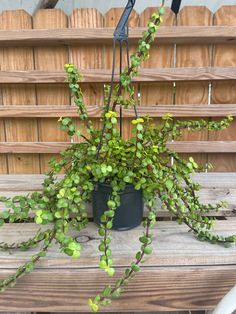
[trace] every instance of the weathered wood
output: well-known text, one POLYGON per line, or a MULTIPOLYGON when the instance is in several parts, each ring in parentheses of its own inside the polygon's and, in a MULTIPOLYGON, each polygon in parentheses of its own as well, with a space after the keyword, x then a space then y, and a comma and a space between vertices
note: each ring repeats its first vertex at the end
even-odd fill
MULTIPOLYGON (((226 201, 228 205, 226 208, 223 208, 216 212, 212 211, 206 215, 208 216, 219 217, 223 218, 227 218, 227 219, 236 217, 236 189, 218 188, 206 188, 202 189, 197 193, 200 197, 200 201, 203 203, 209 203, 213 204, 222 201, 226 201)), ((10 192, 6 191, 0 191, 0 196, 3 195, 6 197, 11 198, 15 196, 32 194, 30 193, 34 192, 28 186, 28 190, 21 191, 14 191, 10 192)), ((158 212, 158 218, 171 218, 169 211, 162 209, 159 203, 158 212)), ((91 204, 87 204, 86 206, 89 218, 93 217, 92 207, 91 204)), ((0 212, 6 210, 4 204, 0 203, 0 212)), ((148 209, 145 205, 144 210, 144 216, 147 217, 148 209)), ((39 191, 43 188, 39 185, 39 191)))
MULTIPOLYGON (((40 190, 43 180, 45 176, 43 175, 30 175, 0 175, 0 192, 19 191, 34 191, 40 190)), ((219 173, 215 172, 213 173, 197 173, 193 175, 193 180, 201 185, 201 187, 205 189, 208 188, 215 190, 216 189, 236 189, 236 172, 226 173, 219 173)), ((57 177, 62 178, 62 174, 57 177)))
MULTIPOLYGON (((218 302, 235 284, 236 276, 236 247, 227 249, 198 241, 194 241, 193 237, 184 226, 179 226, 174 222, 159 222, 154 231, 154 241, 155 247, 153 256, 150 256, 142 267, 142 272, 132 282, 127 289, 126 293, 119 300, 115 301, 107 311, 162 311, 186 309, 212 309, 218 302)), ((94 295, 101 291, 107 280, 107 276, 97 268, 97 261, 99 254, 95 249, 100 240, 97 234, 97 228, 91 224, 81 235, 77 240, 86 241, 88 234, 96 239, 84 243, 83 255, 79 261, 72 260, 59 253, 57 247, 53 246, 47 256, 38 265, 36 271, 20 280, 16 287, 5 292, 4 298, 0 298, 0 311, 25 311, 27 306, 27 311, 60 311, 83 312, 88 310, 86 300, 90 295, 94 295)), ((138 236, 142 231, 141 227, 127 232, 112 232, 114 256, 118 276, 129 265, 135 252, 139 246, 138 236)), ((30 256, 35 250, 28 252, 0 253, 0 276, 4 277, 10 274, 30 256)), ((0 238, 9 242, 28 238, 36 229, 35 224, 13 226, 9 225, 3 227, 0 232, 0 238)), ((224 235, 234 231, 236 226, 234 221, 217 222, 217 230, 224 235)))
MULTIPOLYGON (((209 106, 205 106, 198 104, 194 105, 190 104, 189 105, 185 104, 186 105, 179 104, 179 106, 171 105, 155 105, 147 106, 143 104, 143 106, 139 106, 137 109, 139 116, 144 116, 148 115, 152 117, 161 117, 167 113, 171 113, 175 117, 221 117, 225 116, 229 114, 236 116, 236 104, 218 104, 209 106)), ((13 117, 17 118, 24 117, 56 118, 68 116, 73 117, 78 117, 77 108, 73 106, 62 106, 58 104, 52 107, 47 106, 43 105, 39 107, 35 108, 34 106, 20 106, 19 108, 15 106, 8 106, 0 107, 0 117, 13 117)), ((101 117, 102 111, 102 106, 91 105, 86 108, 90 117, 96 118, 101 117)), ((134 113, 133 109, 123 109, 123 117, 133 117, 134 113)), ((119 115, 119 109, 118 112, 119 115)))
MULTIPOLYGON (((225 107, 227 104, 236 100, 236 81, 229 81, 227 82, 212 82, 212 96, 211 103, 225 103, 225 107)), ((213 50, 212 61, 212 66, 220 66, 224 67, 226 66, 231 67, 236 65, 236 45, 215 45, 213 50)), ((217 171, 236 171, 236 154, 226 155, 222 155, 214 154, 209 157, 209 161, 215 166, 217 171)), ((223 6, 215 13, 214 20, 214 24, 219 26, 232 25, 236 24, 235 16, 236 18, 236 6, 223 6)), ((228 128, 222 132, 210 132, 209 136, 209 140, 222 140, 233 141, 236 137, 236 121, 233 121, 229 128, 228 128)))
MULTIPOLYGON (((32 48, 18 47, 17 48, 11 47, 5 47, 1 52, 0 57, 1 71, 6 71, 10 70, 15 71, 21 70, 23 71, 34 70, 34 61, 33 50, 32 48)), ((37 119, 7 119, 5 122, 5 131, 6 141, 12 141, 16 142, 25 141, 38 141, 37 119)), ((36 105, 35 89, 33 85, 20 85, 16 86, 11 84, 1 86, 2 94, 2 102, 3 106, 19 106, 22 104, 27 105, 29 104, 36 105)), ((17 29, 20 31, 23 29, 32 29, 32 20, 29 14, 22 10, 17 10, 15 11, 3 11, 0 15, 0 29, 10 30, 11 29, 17 29)), ((11 173, 39 173, 39 156, 35 155, 8 155, 8 171, 11 173)))
MULTIPOLYGON (((201 202, 214 204, 223 200, 227 202, 228 206, 224 208, 217 212, 210 212, 208 216, 227 217, 236 217, 236 178, 235 174, 231 173, 227 174, 215 173, 201 173, 194 175, 194 180, 202 186, 201 190, 197 194, 199 195, 201 202)), ((22 176, 16 175, 12 176, 8 175, 6 176, 0 176, 0 196, 3 195, 6 197, 13 197, 17 195, 26 195, 31 193, 34 191, 38 191, 42 190, 42 184, 44 177, 43 175, 30 175, 22 176)), ((158 216, 159 218, 164 217, 170 217, 169 211, 162 210, 159 203, 158 216)), ((87 207, 89 217, 92 217, 92 212, 91 205, 88 204, 87 207)), ((5 206, 0 202, 0 211, 5 210, 5 206)), ((145 207, 145 216, 147 211, 145 207)), ((59 178, 63 178, 60 175, 59 178)))
MULTIPOLYGON (((169 142, 167 146, 171 149, 179 153, 236 153, 236 141, 180 141, 178 142, 169 142)), ((13 154, 11 153, 20 154, 59 154, 63 150, 69 147, 70 143, 64 142, 0 142, 0 153, 6 153, 13 154)))
MULTIPOLYGON (((118 300, 114 300, 111 306, 103 311, 116 312, 136 311, 145 313, 148 311, 162 311, 162 313, 168 311, 196 309, 213 309, 229 290, 234 286, 236 279, 236 266, 212 267, 151 267, 153 268, 143 267, 142 271, 131 283, 124 294, 118 300)), ((38 270, 24 278, 22 278, 16 287, 8 290, 0 300, 0 312, 13 311, 21 311, 58 312, 62 311, 67 312, 88 312, 87 300, 89 296, 94 296, 102 291, 107 281, 107 276, 99 270, 95 269, 65 269, 61 270, 55 269, 38 270)), ((1 276, 6 276, 12 274, 10 270, 1 271, 1 276)), ((124 268, 119 268, 116 278, 123 273, 124 268)))
MULTIPOLYGON (((100 43, 81 44, 76 45, 69 48, 69 58, 70 62, 76 65, 80 69, 96 69, 100 72, 104 67, 104 51, 103 42, 101 41, 100 43)), ((83 9, 74 9, 69 19, 69 28, 79 30, 77 29, 84 28, 88 29, 93 28, 99 28, 103 27, 103 17, 101 13, 94 8, 83 9)), ((104 88, 103 84, 93 84, 89 83, 83 85, 83 98, 85 103, 88 107, 92 105, 104 105, 103 101, 104 97, 104 88)), ((78 118, 76 120, 76 124, 81 131, 85 134, 85 127, 78 118)), ((93 125, 98 129, 100 121, 96 120, 93 125)), ((73 139, 75 141, 81 141, 80 136, 79 138, 75 135, 73 139)))
MULTIPOLYGON (((182 68, 159 68, 145 69, 143 68, 139 70, 140 75, 132 80, 135 82, 150 82, 173 81, 195 81, 228 80, 236 80, 236 67, 212 67, 186 68, 182 68)), ((21 84, 25 83, 29 84, 42 83, 65 83, 65 78, 66 76, 64 71, 0 71, 0 84, 21 84)), ((79 69, 83 77, 82 83, 106 83, 110 82, 111 75, 110 71, 89 68, 91 69, 79 69)), ((119 79, 119 76, 116 72, 115 79, 116 83, 119 79)))
MULTIPOLYGON (((0 42, 1 46, 58 46, 93 43, 110 43, 113 38, 114 28, 103 28, 91 28, 69 29, 64 28, 52 30, 51 29, 25 30, 18 31, 16 30, 10 30, 0 31, 0 42)), ((216 26, 212 27, 202 26, 162 26, 158 32, 156 39, 159 44, 187 44, 194 43, 199 44, 203 43, 212 44, 233 44, 236 40, 236 26, 216 26)), ((138 41, 142 34, 147 29, 144 27, 132 27, 130 30, 129 37, 132 43, 138 41)))
MULTIPOLYGON (((177 45, 176 52, 176 67, 207 67, 211 65, 211 47, 209 44, 199 45, 194 44, 190 45, 177 45)), ((175 103, 179 108, 179 104, 199 104, 199 103, 206 107, 208 106, 208 101, 209 97, 208 93, 209 89, 209 82, 199 82, 184 82, 176 83, 176 92, 175 103)), ((177 17, 177 26, 212 26, 213 15, 206 6, 185 6, 180 12, 177 17)), ((208 141, 208 131, 206 130, 195 132, 190 132, 186 130, 180 140, 189 141, 189 140, 204 141, 208 141)), ((194 157, 197 162, 202 165, 206 165, 207 161, 207 154, 195 154, 194 157)), ((182 156, 187 159, 190 155, 186 154, 182 156)))
MULTIPOLYGON (((35 67, 36 70, 58 70, 63 69, 65 63, 68 63, 68 49, 65 47, 37 47, 34 49, 35 67)), ((68 86, 61 84, 43 84, 36 86, 37 110, 40 110, 41 104, 47 104, 49 111, 54 107, 70 103, 70 98, 68 86)), ((64 12, 58 9, 53 10, 41 10, 36 13, 33 19, 33 24, 35 29, 39 29, 44 27, 51 29, 67 27, 68 19, 64 12)), ((69 142, 70 139, 66 132, 61 131, 57 119, 50 118, 52 119, 40 119, 38 124, 39 134, 39 140, 43 142, 69 142)), ((48 171, 48 161, 53 157, 51 154, 40 156, 40 168, 42 174, 48 171)))
POLYGON ((35 14, 36 14, 38 10, 43 9, 53 9, 55 7, 59 0, 39 0, 35 10, 34 13, 35 14))
MULTIPOLYGON (((153 231, 154 236, 153 241, 154 253, 145 261, 145 266, 153 267, 190 266, 200 266, 235 265, 236 259, 236 247, 234 246, 227 250, 222 246, 212 245, 206 242, 197 241, 192 233, 188 233, 188 227, 181 225, 173 221, 159 221, 153 231)), ((99 255, 97 247, 101 237, 98 234, 98 227, 93 223, 89 223, 88 227, 79 234, 75 230, 71 233, 83 246, 83 251, 79 261, 69 258, 60 252, 57 244, 53 245, 48 254, 46 259, 42 259, 38 264, 37 269, 60 268, 92 269, 97 267, 97 262, 99 255)), ((142 235, 143 227, 141 226, 132 230, 124 232, 111 231, 112 243, 114 262, 117 267, 125 267, 129 265, 136 253, 140 247, 139 236, 142 235)), ((1 241, 11 243, 17 243, 25 240, 32 236, 40 227, 34 224, 26 223, 28 224, 6 224, 0 230, 0 237, 1 241)), ((11 254, 5 251, 0 251, 0 270, 17 268, 28 259, 32 254, 39 249, 36 248, 29 251, 11 251, 11 254)), ((236 220, 224 221, 216 221, 215 232, 224 235, 235 234, 236 220)), ((46 226, 39 226, 43 228, 49 228, 46 226)))
MULTIPOLYGON (((154 104, 158 107, 160 105, 173 104, 174 97, 173 96, 174 89, 173 88, 173 82, 160 82, 156 83, 140 83, 140 109, 147 105, 154 104)), ((174 46, 172 43, 168 45, 157 44, 152 47, 152 52, 149 59, 144 62, 142 66, 150 69, 158 67, 161 68, 169 68, 173 67, 174 63, 174 46)), ((140 16, 140 25, 144 27, 147 25, 151 15, 156 11, 155 7, 145 9, 143 13, 140 16)), ((164 20, 164 26, 172 26, 176 24, 176 17, 174 13, 168 8, 164 20)), ((161 122, 159 118, 155 118, 153 122, 157 125, 161 122)))

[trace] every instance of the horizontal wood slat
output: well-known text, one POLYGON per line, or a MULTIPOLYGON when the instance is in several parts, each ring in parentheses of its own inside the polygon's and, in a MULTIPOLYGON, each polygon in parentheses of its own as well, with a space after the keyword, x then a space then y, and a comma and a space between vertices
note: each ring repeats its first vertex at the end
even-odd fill
MULTIPOLYGON (((236 173, 198 173, 193 176, 193 180, 197 182, 202 186, 198 194, 202 203, 213 203, 219 202, 223 200, 227 202, 228 205, 227 208, 223 208, 217 212, 211 212, 207 215, 218 217, 236 217, 236 173)), ((45 177, 44 175, 0 175, 0 196, 3 195, 6 197, 13 197, 17 195, 26 195, 31 193, 34 191, 42 191, 42 184, 45 177)), ((158 217, 170 217, 169 212, 161 208, 161 203, 158 206, 158 217)), ((87 203, 87 208, 89 217, 93 217, 91 205, 87 203)), ((0 203, 0 211, 6 210, 4 204, 0 203)), ((59 175, 57 179, 62 179, 64 175, 59 175)), ((145 207, 145 215, 147 211, 145 207)))
MULTIPOLYGON (((139 71, 140 75, 132 80, 135 82, 151 82, 174 81, 192 81, 231 80, 236 79, 236 67, 200 67, 196 68, 155 68, 147 69, 144 68, 139 71)), ((0 84, 5 84, 9 83, 13 84, 28 83, 26 84, 45 83, 64 83, 65 81, 66 75, 64 71, 0 71, 0 84)), ((82 83, 109 83, 111 78, 111 71, 105 70, 92 69, 86 70, 82 69, 80 71, 83 77, 82 83)), ((119 76, 116 72, 115 79, 116 83, 119 79, 119 76)))
MULTIPOLYGON (((222 297, 234 286, 236 279, 236 269, 235 265, 236 255, 235 247, 227 249, 195 240, 192 234, 188 233, 188 227, 180 226, 175 222, 158 222, 154 232, 154 252, 142 266, 142 272, 134 278, 120 299, 112 303, 109 311, 159 311, 187 309, 209 309, 215 306, 222 297)), ((100 253, 96 250, 99 240, 96 227, 91 223, 77 239, 83 241, 83 252, 79 261, 73 260, 61 254, 57 246, 53 246, 46 257, 38 264, 34 272, 20 279, 15 287, 5 292, 4 297, 0 298, 0 311, 35 311, 37 306, 37 311, 48 312, 53 311, 88 312, 87 298, 100 292, 107 283, 107 275, 97 268, 97 261, 100 253), (86 241, 88 234, 93 240, 86 241)), ((126 232, 112 232, 112 237, 114 262, 118 277, 131 262, 136 251, 140 246, 138 238, 142 231, 142 226, 126 232)), ((34 249, 27 252, 0 252, 0 277, 3 278, 10 274, 38 249, 34 249)), ((6 225, 0 230, 1 240, 10 242, 22 241, 33 235, 38 227, 31 224, 19 224, 17 225, 6 225)), ((216 223, 216 230, 222 234, 234 233, 236 221, 222 221, 216 223)))
MULTIPOLYGON (((168 148, 174 150, 179 153, 236 153, 236 141, 177 141, 175 142, 168 142, 168 148)), ((31 153, 48 154, 57 154, 68 147, 71 143, 63 142, 0 142, 0 153, 14 153, 27 154, 31 153)))
MULTIPOLYGON (((203 105, 163 105, 143 106, 139 106, 137 109, 139 116, 144 116, 149 115, 152 117, 161 117, 167 113, 171 113, 176 117, 221 117, 230 114, 236 117, 236 104, 218 104, 216 105, 205 106, 203 105)), ((20 118, 24 117, 31 118, 29 117, 53 118, 53 117, 57 118, 65 116, 78 117, 78 114, 76 108, 72 106, 49 106, 8 106, 0 107, 0 117, 20 118)), ((96 118, 101 117, 102 110, 102 106, 92 105, 94 106, 88 106, 87 109, 90 117, 96 118)), ((134 117, 134 109, 123 109, 123 117, 134 117)))
MULTIPOLYGON (((153 253, 146 261, 145 266, 154 267, 169 266, 180 266, 235 265, 236 257, 236 247, 232 247, 227 250, 223 247, 204 242, 197 241, 192 233, 188 233, 189 229, 186 225, 180 225, 175 222, 165 221, 159 221, 153 230, 154 237, 153 240, 153 253)), ((74 231, 69 232, 83 244, 84 248, 79 261, 69 258, 62 253, 56 244, 50 249, 46 259, 42 259, 37 268, 40 269, 47 269, 48 267, 59 268, 67 268, 80 269, 85 268, 89 269, 97 267, 97 260, 99 257, 97 246, 101 237, 98 234, 98 228, 94 223, 90 223, 82 232, 74 231), (86 241, 89 235, 91 237, 89 241, 86 241)), ((123 232, 111 231, 113 242, 112 248, 114 253, 115 263, 116 267, 124 267, 128 265, 135 253, 140 248, 139 237, 143 231, 143 227, 140 226, 132 230, 123 232)), ((35 234, 38 229, 48 229, 48 226, 39 226, 29 223, 23 224, 6 224, 0 230, 0 235, 1 241, 11 243, 18 243, 20 238, 23 241, 35 234)), ((28 259, 33 253, 39 250, 36 248, 29 251, 12 251, 11 253, 4 251, 0 251, 0 270, 7 268, 12 269, 18 267, 28 259)), ((229 235, 235 233, 236 221, 233 220, 216 221, 215 226, 215 231, 223 235, 229 235)))
MULTIPOLYGON (((114 28, 97 28, 95 29, 82 28, 78 29, 53 29, 23 30, 19 31, 15 30, 0 31, 0 46, 47 46, 72 45, 80 43, 84 44, 91 43, 101 43, 101 39, 105 43, 111 43, 113 38, 114 28)), ((236 42, 236 26, 216 26, 212 27, 196 26, 162 26, 156 37, 159 44, 181 44, 192 43, 197 44, 201 43, 214 44, 218 44, 220 43, 225 44, 229 43, 232 44, 236 42)), ((136 42, 141 36, 146 29, 141 27, 139 28, 130 28, 130 33, 129 35, 131 42, 136 42)))
MULTIPOLYGON (((174 311, 187 309, 189 314, 189 309, 198 310, 214 309, 218 303, 233 287, 236 281, 236 266, 231 266, 189 267, 142 267, 142 271, 133 279, 129 286, 125 288, 126 292, 117 300, 114 300, 111 306, 105 310, 111 313, 116 312, 122 313, 133 312, 143 313, 159 311, 164 314, 167 311, 174 311)), ((88 313, 89 309, 87 303, 88 298, 96 295, 102 291, 108 282, 106 275, 100 269, 54 269, 50 268, 35 271, 20 280, 16 287, 8 290, 0 300, 0 311, 5 313, 17 311, 22 313, 23 311, 40 312, 88 313)), ((119 278, 124 272, 125 268, 118 268, 117 275, 114 280, 119 278)), ((7 269, 0 273, 3 278, 13 273, 7 269)))
MULTIPOLYGON (((45 177, 44 175, 34 174, 28 174, 20 175, 14 174, 14 175, 11 174, 7 175, 0 175, 0 192, 7 191, 13 191, 11 192, 18 191, 29 191, 40 190, 42 187, 43 180, 45 177)), ((209 173, 197 173, 193 175, 193 180, 201 185, 202 188, 207 189, 236 189, 236 172, 219 173, 215 172, 211 172, 209 173)), ((62 178, 64 175, 58 175, 57 178, 62 178)))

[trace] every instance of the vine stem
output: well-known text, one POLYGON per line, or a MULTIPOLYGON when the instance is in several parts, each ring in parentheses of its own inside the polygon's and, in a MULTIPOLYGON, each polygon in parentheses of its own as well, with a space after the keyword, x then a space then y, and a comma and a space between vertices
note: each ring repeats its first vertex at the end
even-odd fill
MULTIPOLYGON (((112 289, 110 294, 112 295, 112 294, 124 285, 125 281, 130 279, 135 272, 134 270, 130 268, 129 273, 127 275, 123 276, 118 286, 117 286, 112 289)), ((147 237, 151 236, 150 235, 150 221, 147 217, 146 221, 147 225, 146 224, 145 235, 147 237)), ((145 254, 144 252, 144 248, 143 250, 142 248, 140 257, 137 260, 136 258, 135 265, 137 265, 138 266, 142 261, 145 254)), ((102 302, 107 298, 103 296, 102 298, 101 296, 100 302, 102 302)))
MULTIPOLYGON (((50 231, 51 233, 50 237, 47 243, 47 244, 44 245, 40 252, 33 256, 30 262, 34 264, 38 262, 40 258, 41 258, 40 253, 44 253, 47 251, 55 237, 56 231, 57 230, 52 230, 54 231, 50 231)), ((0 289, 3 288, 4 288, 10 285, 18 279, 25 273, 27 265, 27 263, 21 267, 15 276, 11 277, 8 278, 10 279, 7 283, 7 285, 1 285, 1 281, 0 284, 0 289)))

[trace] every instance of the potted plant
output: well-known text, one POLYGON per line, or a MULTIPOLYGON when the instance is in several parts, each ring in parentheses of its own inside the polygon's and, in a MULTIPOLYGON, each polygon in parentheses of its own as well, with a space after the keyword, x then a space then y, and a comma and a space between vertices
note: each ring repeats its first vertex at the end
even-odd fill
POLYGON ((73 258, 79 258, 81 253, 81 245, 67 232, 73 228, 78 232, 87 227, 88 219, 86 203, 93 200, 94 206, 95 219, 99 226, 98 231, 101 238, 99 246, 100 256, 99 267, 112 277, 115 272, 110 245, 111 239, 110 230, 114 228, 119 229, 126 229, 135 226, 141 222, 144 202, 149 210, 143 222, 144 231, 140 238, 140 249, 136 254, 134 260, 125 271, 122 277, 111 286, 107 285, 101 293, 88 301, 92 311, 97 312, 101 306, 105 306, 120 295, 129 281, 140 269, 140 265, 144 257, 152 253, 152 229, 156 222, 157 214, 157 198, 161 201, 162 207, 166 209, 176 218, 178 222, 186 224, 198 239, 229 246, 236 243, 236 236, 229 236, 225 237, 217 235, 212 232, 214 220, 205 216, 211 211, 215 211, 224 206, 223 202, 215 205, 207 204, 201 204, 196 194, 200 186, 192 181, 191 175, 198 170, 198 166, 194 159, 184 160, 175 152, 170 150, 167 145, 167 141, 181 137, 183 130, 196 131, 203 129, 211 130, 221 130, 227 128, 233 118, 229 116, 219 122, 202 120, 174 121, 170 114, 166 114, 162 119, 162 124, 155 125, 150 117, 137 117, 132 121, 133 129, 133 136, 126 140, 119 134, 117 106, 125 107, 134 106, 134 90, 131 84, 131 78, 137 75, 141 62, 148 58, 150 47, 164 16, 164 6, 151 16, 147 29, 140 40, 137 49, 131 57, 131 64, 122 72, 120 82, 115 85, 114 89, 107 85, 105 103, 111 104, 110 108, 105 107, 102 118, 103 124, 102 130, 95 128, 87 113, 79 83, 81 76, 77 69, 71 64, 65 65, 70 89, 81 120, 86 128, 86 134, 79 131, 70 118, 60 118, 60 124, 62 129, 72 137, 76 135, 82 138, 83 142, 70 145, 68 149, 62 152, 60 161, 53 160, 50 162, 51 170, 44 179, 42 192, 36 192, 26 196, 16 196, 10 199, 1 196, 0 202, 5 203, 7 209, 0 214, 0 224, 29 221, 32 212, 36 224, 47 226, 30 239, 22 243, 14 244, 0 243, 1 249, 23 249, 27 250, 42 243, 41 250, 9 277, 0 281, 0 291, 4 292, 7 288, 15 285, 18 279, 35 268, 37 261, 46 255, 53 242, 57 242, 62 252, 73 258), (66 174, 60 181, 55 176, 63 170, 66 174), (125 223, 130 219, 129 224, 125 223))

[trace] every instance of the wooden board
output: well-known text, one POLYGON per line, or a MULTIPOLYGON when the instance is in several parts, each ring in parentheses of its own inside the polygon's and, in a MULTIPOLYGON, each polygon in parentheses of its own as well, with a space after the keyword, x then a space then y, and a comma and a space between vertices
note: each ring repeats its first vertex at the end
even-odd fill
MULTIPOLYGON (((187 232, 187 228, 178 225, 174 222, 159 222, 155 230, 155 245, 154 254, 148 258, 142 267, 142 271, 132 282, 123 296, 113 303, 111 307, 105 310, 110 311, 161 311, 191 309, 212 309, 218 302, 235 284, 236 276, 236 247, 228 249, 194 240, 192 235, 187 232)), ((55 311, 82 312, 88 310, 86 299, 91 295, 99 293, 107 281, 106 275, 96 267, 99 254, 95 249, 99 241, 96 229, 91 224, 78 240, 85 241, 88 234, 96 239, 94 239, 85 243, 81 259, 76 261, 61 255, 56 247, 52 247, 48 256, 41 261, 33 273, 21 279, 15 288, 8 290, 0 300, 0 311, 27 311, 43 311, 55 311)), ((112 232, 114 257, 118 276, 132 260, 135 251, 139 246, 137 238, 142 229, 138 228, 127 232, 112 232)), ((0 277, 4 277, 12 273, 16 267, 22 264, 32 253, 33 252, 20 252, 9 254, 5 252, 0 252, 0 277)), ((28 224, 15 226, 8 225, 1 228, 0 235, 2 240, 12 241, 26 238, 35 232, 35 226, 28 224)), ((217 222, 217 230, 223 234, 235 231, 235 222, 217 222)))
MULTIPOLYGON (((197 193, 200 197, 200 200, 204 203, 213 203, 219 202, 223 200, 227 202, 228 206, 218 212, 213 212, 209 213, 210 216, 225 217, 235 217, 236 213, 236 178, 235 174, 231 173, 227 175, 226 173, 211 173, 209 174, 203 173, 199 174, 194 174, 194 181, 199 182, 202 187, 200 191, 197 193)), ((3 195, 6 197, 13 197, 17 195, 26 195, 32 193, 32 191, 40 191, 42 188, 42 184, 44 176, 40 175, 25 175, 27 176, 13 175, 14 176, 9 175, 5 176, 1 175, 0 178, 0 196, 3 195)), ((170 217, 169 212, 165 210, 162 210, 159 203, 158 216, 159 218, 164 217, 170 217)), ((92 217, 92 212, 91 205, 88 204, 87 207, 89 217, 92 217)), ((0 202, 0 211, 5 210, 5 206, 0 202)), ((145 207, 145 216, 147 211, 145 207)), ((63 178, 60 175, 59 178, 63 178)))
MULTIPOLYGON (((20 32, 15 30, 6 30, 0 32, 0 42, 1 46, 59 46, 94 43, 110 43, 113 37, 114 28, 101 28, 91 28, 69 29, 65 28, 52 30, 48 29, 29 30, 25 29, 20 32)), ((156 40, 161 44, 188 44, 195 43, 199 44, 204 43, 211 44, 209 43, 222 44, 235 43, 236 39, 236 26, 217 26, 213 27, 203 26, 183 26, 179 27, 171 26, 162 26, 158 33, 156 40)), ((129 37, 132 43, 137 43, 142 34, 147 29, 144 27, 135 27, 130 30, 129 37)))
MULTIPOLYGON (((0 155, 0 174, 4 174, 8 173, 7 158, 7 156, 3 154, 4 155, 0 155)), ((3 119, 0 119, 0 140, 1 142, 5 142, 6 140, 5 128, 5 124, 3 119)), ((0 89, 0 111, 3 107, 2 98, 2 92, 0 89)), ((0 57, 2 54, 2 48, 0 48, 0 57)))
MULTIPOLYGON (((224 83, 223 82, 219 83, 213 82, 212 93, 212 103, 215 104, 220 102, 225 103, 225 107, 227 107, 229 103, 234 101, 236 98, 236 81, 228 81, 224 83)), ((226 66, 230 68, 236 65, 236 45, 215 45, 213 52, 212 66, 222 67, 226 66)), ((220 155, 218 154, 214 154, 209 156, 209 161, 214 165, 214 171, 236 171, 236 154, 227 155, 229 154, 220 155)), ((236 6, 223 6, 215 13, 214 20, 214 25, 219 26, 236 25, 236 6)), ((231 126, 223 132, 216 132, 210 133, 210 140, 224 140, 231 141, 236 138, 236 121, 233 121, 231 126)))
MULTIPOLYGON (((134 82, 153 83, 159 82, 188 81, 211 81, 209 80, 221 81, 236 80, 236 67, 216 67, 170 68, 166 68, 141 68, 139 72, 139 76, 133 79, 134 82)), ((64 83, 66 75, 64 71, 0 71, 0 84, 33 84, 64 83)), ((111 74, 109 70, 97 69, 93 69, 92 65, 90 65, 89 69, 86 69, 79 67, 81 73, 83 77, 82 83, 83 85, 88 83, 92 85, 91 83, 110 83, 111 74)), ((93 104, 97 103, 95 90, 93 93, 93 104)), ((119 76, 117 72, 115 76, 115 81, 119 82, 119 76)))
MULTIPOLYGON (((189 228, 176 222, 159 221, 153 231, 154 236, 153 245, 154 251, 152 255, 146 259, 145 266, 153 267, 190 266, 206 266, 235 265, 236 261, 236 247, 226 248, 205 242, 197 241, 192 234, 188 232, 189 228)), ((88 227, 79 234, 77 231, 71 233, 83 245, 83 250, 79 261, 70 258, 61 253, 56 244, 52 246, 48 253, 47 258, 41 260, 37 265, 37 269, 58 268, 72 268, 81 269, 85 268, 90 269, 96 268, 99 257, 97 246, 101 237, 98 234, 98 228, 94 223, 90 223, 88 227), (89 235, 92 239, 88 238, 89 235)), ((117 267, 127 267, 139 249, 140 245, 138 238, 142 235, 143 227, 140 226, 132 230, 123 232, 111 231, 112 242, 111 245, 113 251, 114 263, 117 267)), ((1 241, 12 243, 26 240, 34 234, 40 227, 34 224, 27 223, 25 224, 6 224, 0 230, 0 237, 1 241)), ((23 263, 35 252, 37 252, 37 248, 29 251, 11 251, 11 254, 4 251, 0 251, 0 272, 6 268, 11 269, 18 267, 23 263)), ((215 231, 223 235, 235 234, 236 220, 216 221, 215 231)), ((39 226, 43 229, 46 226, 39 226)))
MULTIPOLYGON (((168 148, 177 152, 178 153, 194 153, 236 153, 236 141, 177 141, 175 142, 168 142, 167 145, 168 148)), ((5 153, 18 154, 58 154, 68 148, 71 144, 67 142, 2 142, 0 145, 0 153, 7 154, 5 153)), ((77 141, 73 143, 78 143, 77 141)))
MULTIPOLYGON (((35 50, 35 70, 64 70, 64 63, 68 63, 68 47, 37 47, 35 50)), ((58 106, 62 106, 70 103, 70 99, 68 87, 60 84, 56 85, 50 84, 45 85, 39 85, 36 87, 37 105, 39 106, 47 104, 49 110, 58 106)), ((39 10, 34 17, 33 21, 34 23, 34 29, 39 29, 43 28, 52 29, 66 28, 68 23, 66 14, 58 9, 53 10, 47 9, 49 10, 39 10)), ((60 127, 57 119, 39 119, 39 139, 43 142, 65 142, 69 141, 69 138, 65 132, 60 131, 60 127)), ((49 170, 48 162, 52 156, 53 155, 48 155, 40 156, 40 160, 41 174, 49 170)), ((66 112, 64 116, 67 116, 66 112)))
MULTIPOLYGON (((76 65, 81 73, 84 71, 99 72, 103 67, 103 41, 98 44, 83 44, 77 45, 70 47, 69 52, 69 56, 70 62, 76 65)), ((103 27, 103 17, 101 13, 95 9, 91 8, 92 9, 75 9, 72 13, 69 19, 69 27, 73 29, 88 28, 99 28, 103 27)), ((84 101, 86 106, 97 105, 103 105, 103 84, 92 84, 88 80, 89 84, 84 84, 82 88, 83 88, 84 101)), ((83 130, 84 127, 81 122, 77 120, 78 129, 83 130)), ((95 121, 95 126, 99 127, 99 121, 95 121)), ((110 79, 109 75, 108 73, 109 81, 110 79)))
MULTIPOLYGON (((176 105, 159 105, 157 106, 153 105, 149 106, 144 104, 143 106, 138 106, 137 110, 139 115, 142 116, 150 115, 152 117, 161 117, 167 113, 171 113, 176 117, 220 117, 225 116, 229 114, 236 116, 236 104, 230 104, 226 106, 224 104, 220 104, 208 106, 204 106, 199 104, 193 105, 192 104, 186 105, 174 106, 176 105)), ((73 106, 65 105, 67 106, 55 106, 51 107, 43 105, 39 107, 31 106, 21 106, 18 110, 18 106, 5 106, 0 107, 0 117, 29 117, 52 118, 58 118, 63 116, 78 117, 77 109, 73 106)), ((90 117, 98 118, 101 117, 102 111, 102 106, 91 105, 87 109, 90 117)), ((123 117, 133 117, 133 109, 123 109, 123 117)))
MULTIPOLYGON (((33 48, 5 48, 1 50, 1 71, 15 70, 34 70, 33 48)), ((9 119, 5 121, 5 132, 7 141, 38 141, 38 136, 37 123, 36 119, 25 119, 9 119)), ((36 105, 36 100, 34 86, 25 85, 17 86, 10 84, 2 86, 2 104, 5 106, 11 106, 13 105, 18 106, 23 104, 26 105, 36 105)), ((33 155, 10 154, 8 157, 8 168, 10 173, 39 173, 39 156, 33 155)), ((3 11, 0 16, 0 29, 8 30, 9 29, 32 29, 32 22, 31 17, 24 10, 19 10, 17 11, 3 11)))
MULTIPOLYGON (((206 67, 210 66, 211 59, 211 48, 209 44, 201 45, 191 44, 193 45, 177 45, 176 52, 176 68, 187 67, 206 67)), ((208 95, 209 87, 209 82, 186 82, 182 83, 176 83, 176 96, 175 101, 176 105, 187 103, 196 104, 202 103, 200 104, 207 106, 209 97, 208 95)), ((177 20, 177 26, 211 26, 213 17, 211 12, 206 7, 202 6, 191 7, 189 6, 182 9, 178 15, 177 20)), ((191 132, 187 131, 183 132, 183 136, 180 140, 189 140, 204 141, 208 140, 208 131, 196 132, 191 132)), ((207 154, 196 154, 192 157, 204 167, 207 163, 207 154)), ((183 155, 184 158, 188 158, 190 155, 183 155)))
MULTIPOLYGON (((173 104, 173 83, 161 83, 157 84, 140 84, 140 106, 153 105, 173 104)), ((168 67, 171 72, 174 62, 174 44, 166 45, 160 45, 157 41, 157 45, 152 46, 150 53, 150 58, 141 66, 150 70, 153 69, 161 68, 164 72, 168 67)), ((140 27, 146 27, 151 16, 158 9, 154 7, 152 8, 148 8, 141 14, 140 19, 140 27)), ((169 26, 175 25, 175 17, 172 11, 168 10, 164 19, 164 26, 168 25, 169 26)), ((159 34, 158 31, 157 38, 159 34)))

